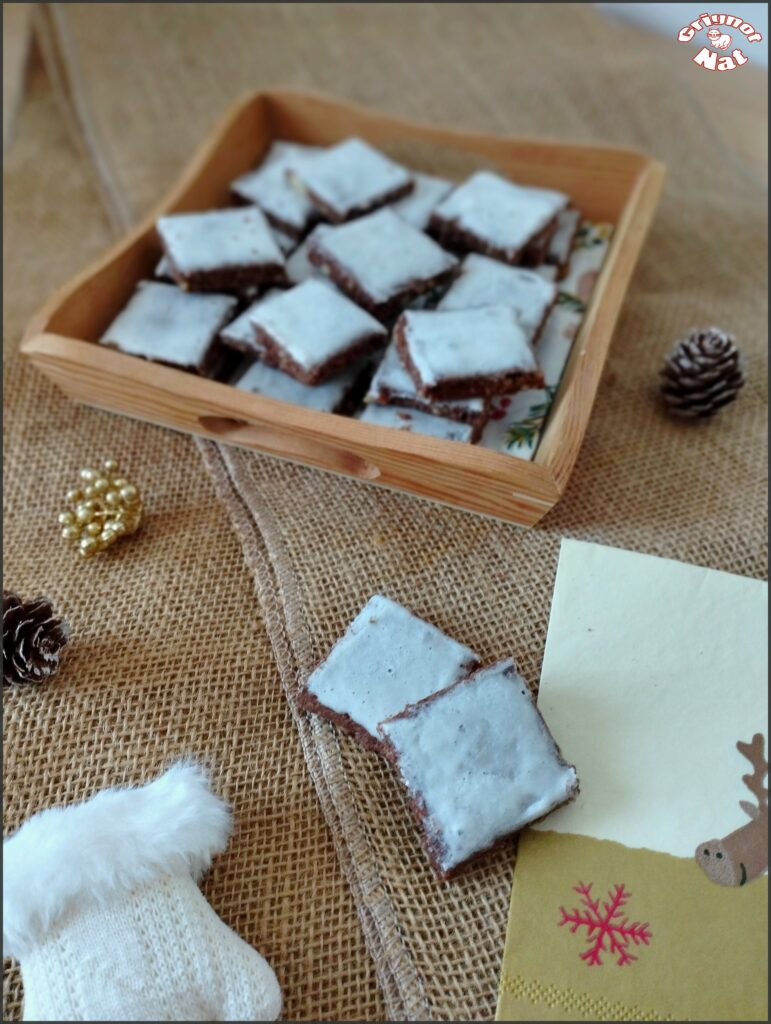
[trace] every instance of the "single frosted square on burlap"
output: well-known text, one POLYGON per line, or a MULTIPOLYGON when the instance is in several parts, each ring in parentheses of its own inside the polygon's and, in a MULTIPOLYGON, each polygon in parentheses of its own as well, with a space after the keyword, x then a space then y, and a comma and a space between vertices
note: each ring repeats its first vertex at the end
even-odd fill
POLYGON ((385 743, 384 754, 395 762, 423 832, 423 840, 430 860, 439 877, 448 878, 465 862, 500 844, 503 840, 572 798, 579 791, 576 771, 563 758, 512 658, 479 670, 449 688, 427 698, 380 724, 378 731, 385 743))
POLYGON ((299 706, 328 718, 368 749, 378 749, 380 741, 377 731, 378 723, 412 703, 461 679, 479 664, 479 659, 472 650, 449 637, 435 626, 419 618, 400 604, 382 595, 374 595, 367 603, 329 653, 308 679, 298 699, 299 706))
POLYGON ((187 293, 173 285, 155 281, 141 281, 128 303, 103 334, 99 343, 128 354, 194 371, 203 375, 211 373, 219 359, 218 333, 235 311, 238 300, 228 295, 187 293))

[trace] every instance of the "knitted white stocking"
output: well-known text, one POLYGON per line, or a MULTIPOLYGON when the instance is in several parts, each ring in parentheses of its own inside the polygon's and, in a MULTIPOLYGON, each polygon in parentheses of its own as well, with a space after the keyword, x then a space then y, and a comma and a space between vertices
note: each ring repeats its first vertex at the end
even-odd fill
POLYGON ((86 803, 43 811, 33 816, 3 844, 3 954, 20 959, 24 986, 24 1020, 45 1021, 123 1020, 162 1021, 257 1021, 277 1019, 281 1009, 281 991, 269 963, 222 922, 203 897, 195 881, 227 843, 231 826, 228 808, 209 790, 205 773, 193 764, 181 763, 144 788, 104 790, 86 803))

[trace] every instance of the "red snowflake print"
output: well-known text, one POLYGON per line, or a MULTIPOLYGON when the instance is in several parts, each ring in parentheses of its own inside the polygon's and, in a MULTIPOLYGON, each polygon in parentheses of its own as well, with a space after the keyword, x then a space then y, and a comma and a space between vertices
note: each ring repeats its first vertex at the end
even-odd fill
POLYGON ((585 885, 580 882, 573 890, 580 894, 582 907, 567 911, 561 906, 562 920, 558 922, 559 926, 569 925, 571 933, 575 934, 580 928, 585 928, 588 948, 578 956, 589 966, 603 965, 602 952, 616 957, 617 966, 623 966, 637 959, 629 950, 630 943, 636 947, 649 944, 653 936, 648 923, 630 922, 623 914, 623 909, 631 896, 623 884, 617 884, 609 891, 607 901, 593 899, 591 893, 592 883, 585 885))

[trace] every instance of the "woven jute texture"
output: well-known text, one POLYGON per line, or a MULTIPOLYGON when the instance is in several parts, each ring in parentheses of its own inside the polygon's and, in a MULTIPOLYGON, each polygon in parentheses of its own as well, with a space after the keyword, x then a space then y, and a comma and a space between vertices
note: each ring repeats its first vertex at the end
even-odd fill
MULTIPOLYGON (((86 798, 104 786, 148 781, 180 755, 194 755, 210 766, 215 790, 232 803, 236 820, 233 838, 203 883, 204 893, 224 921, 269 958, 282 983, 288 1019, 377 1019, 384 1015, 372 961, 365 946, 355 905, 326 826, 283 691, 253 585, 227 515, 219 503, 191 438, 73 405, 15 354, 23 324, 40 301, 98 254, 110 239, 110 229, 45 81, 35 74, 16 126, 5 167, 5 391, 4 584, 29 597, 46 592, 73 627, 73 638, 58 677, 39 689, 16 687, 4 692, 4 829, 7 834, 38 809, 86 798), (143 530, 102 557, 85 564, 59 539, 56 518, 64 492, 76 482, 79 468, 113 453, 145 492, 147 517, 143 530)), ((18 969, 6 960, 3 1020, 20 1019, 22 994, 18 969)))
MULTIPOLYGON (((231 849, 221 869, 240 863, 241 894, 231 878, 213 889, 224 900, 249 900, 234 924, 270 955, 286 929, 326 954, 337 945, 338 960, 293 961, 296 947, 284 946, 289 1012, 423 1019, 481 1019, 493 1015, 514 860, 514 845, 483 860, 451 884, 438 884, 428 868, 402 793, 390 769, 323 723, 274 705, 270 720, 256 695, 283 688, 289 698, 366 599, 378 590, 402 601, 490 659, 514 653, 531 684, 538 679, 560 538, 576 536, 755 576, 766 576, 765 197, 764 186, 705 121, 698 76, 684 48, 604 21, 586 5, 425 4, 66 5, 46 19, 46 45, 66 71, 61 88, 104 201, 117 224, 153 203, 227 104, 247 89, 287 84, 317 88, 405 114, 466 128, 634 144, 666 162, 671 176, 621 317, 584 447, 566 495, 538 528, 527 531, 234 449, 199 443, 204 461, 239 537, 260 598, 264 624, 239 614, 248 591, 208 484, 197 475, 189 442, 62 406, 61 415, 83 417, 79 445, 92 446, 91 415, 147 468, 146 490, 173 505, 121 559, 123 571, 146 553, 136 606, 110 589, 115 570, 87 576, 89 597, 77 591, 84 622, 92 623, 106 600, 115 608, 114 636, 101 624, 85 656, 121 673, 95 683, 101 742, 130 746, 140 775, 166 751, 198 742, 200 751, 223 758, 233 744, 215 742, 217 725, 249 747, 236 797, 255 800, 245 862, 231 849), (710 424, 685 424, 669 421, 656 400, 656 370, 672 342, 692 325, 713 322, 733 332, 745 355, 749 381, 738 402, 710 424), (372 961, 338 892, 326 902, 296 889, 312 855, 281 818, 272 834, 264 819, 265 760, 280 758, 274 782, 291 796, 312 778, 318 798, 299 834, 330 844, 317 818, 320 806, 340 862, 327 884, 346 877, 372 961), (159 548, 180 544, 185 529, 198 562, 182 579, 159 548), (274 888, 292 895, 294 916, 264 918, 275 900, 262 873, 270 863, 274 888), (383 1005, 371 994, 370 961, 377 973, 383 1005), (173 459, 187 466, 183 493, 173 459), (180 510, 180 493, 199 497, 180 510), (266 660, 270 643, 280 681, 266 660), (104 709, 119 703, 118 722, 104 709), (126 647, 126 620, 136 631, 126 647)), ((66 759, 53 792, 31 781, 36 807, 61 794, 68 774, 96 785, 109 775, 82 710, 60 749, 47 726, 45 748, 66 759)), ((31 496, 40 472, 26 465, 27 517, 42 514, 31 496)), ((36 730, 17 775, 39 757, 43 734, 36 730)), ((124 756, 106 761, 114 772, 127 772, 124 756)), ((35 553, 50 580, 50 551, 35 553)), ((56 711, 68 716, 72 695, 56 711)), ((435 170, 450 170, 436 153, 435 170)))

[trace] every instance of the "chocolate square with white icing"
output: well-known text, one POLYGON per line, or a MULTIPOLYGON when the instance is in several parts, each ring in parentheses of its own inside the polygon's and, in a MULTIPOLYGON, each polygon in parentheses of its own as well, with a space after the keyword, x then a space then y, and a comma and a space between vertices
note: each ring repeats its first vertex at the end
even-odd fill
POLYGON ((481 431, 476 430, 472 425, 448 418, 404 407, 370 404, 358 415, 359 421, 403 431, 467 443, 474 443, 478 438, 481 431))
POLYGON ((392 204, 392 209, 408 222, 420 230, 424 230, 428 225, 431 214, 440 201, 452 190, 453 183, 446 179, 416 172, 414 176, 414 188, 405 196, 392 204))
POLYGON ((103 334, 99 343, 125 353, 209 376, 216 371, 223 353, 216 339, 221 328, 233 314, 238 300, 228 295, 187 293, 174 285, 153 281, 142 281, 125 307, 103 334))
POLYGON ((457 269, 458 261, 427 236, 413 227, 388 207, 339 227, 325 229, 317 238, 315 233, 308 253, 311 263, 324 269, 343 292, 378 318, 385 321, 393 318, 414 299, 448 281, 457 269))
POLYGON ((411 173, 362 140, 354 137, 333 146, 314 157, 291 162, 287 174, 326 218, 334 223, 345 221, 393 201, 410 192, 413 187, 413 177, 411 173))
POLYGON ((458 187, 435 208, 430 221, 430 229, 442 243, 457 251, 475 251, 509 263, 516 264, 530 243, 549 228, 569 202, 567 194, 553 190, 519 185, 489 171, 478 171, 458 187))
POLYGON ((157 225, 171 274, 181 286, 192 291, 239 291, 248 286, 286 283, 285 258, 262 211, 254 206, 197 213, 174 214, 159 218, 157 225))
MULTIPOLYGON (((478 397, 452 401, 433 403, 422 397, 418 392, 415 383, 401 361, 396 345, 392 342, 388 347, 382 360, 376 370, 365 398, 366 402, 418 410, 436 417, 441 417, 469 425, 474 428, 470 439, 475 440, 487 421, 490 404, 483 398, 478 397)), ((374 416, 367 421, 378 422, 378 416, 374 416)), ((400 429, 411 429, 407 426, 400 429)))
POLYGON ((385 743, 384 754, 395 762, 422 831, 423 840, 430 862, 441 879, 453 876, 464 863, 499 845, 509 837, 573 798, 579 790, 576 769, 564 760, 512 658, 480 670, 464 680, 380 723, 379 733, 385 743))
POLYGON ((557 288, 534 271, 509 266, 491 258, 472 253, 464 259, 458 276, 438 305, 437 309, 449 311, 497 305, 509 306, 514 310, 528 340, 532 345, 537 340, 547 316, 557 297, 557 288))
POLYGON ((234 381, 236 388, 258 395, 322 412, 344 414, 352 411, 365 386, 370 370, 370 360, 365 360, 317 386, 310 386, 301 383, 280 370, 270 367, 259 361, 254 363, 234 381))
POLYGON ((544 379, 526 334, 510 306, 489 306, 475 309, 446 311, 405 311, 395 326, 394 335, 401 360, 415 382, 419 394, 431 401, 438 401, 511 394, 523 389, 543 387, 544 379))
POLYGON ((257 357, 263 353, 263 346, 258 342, 256 332, 252 320, 252 316, 263 303, 274 297, 284 294, 283 290, 276 288, 271 288, 251 302, 241 313, 223 327, 220 333, 220 339, 227 347, 246 354, 257 357))
POLYGON ((311 201, 287 180, 286 172, 289 165, 302 166, 303 161, 322 152, 321 148, 277 141, 273 143, 264 160, 258 168, 240 176, 231 183, 231 191, 237 199, 260 207, 273 227, 294 239, 296 244, 318 217, 318 213, 311 201))
POLYGON ((377 750, 381 742, 377 730, 378 723, 413 703, 456 682, 478 666, 479 660, 473 651, 449 637, 435 626, 419 618, 400 604, 382 595, 375 595, 369 600, 325 659, 309 677, 297 700, 299 706, 329 719, 367 748, 377 750))
POLYGON ((341 371, 357 360, 381 347, 386 341, 386 331, 379 322, 328 284, 309 280, 257 306, 251 317, 257 343, 262 347, 262 359, 266 364, 276 367, 305 384, 313 386, 341 371))

